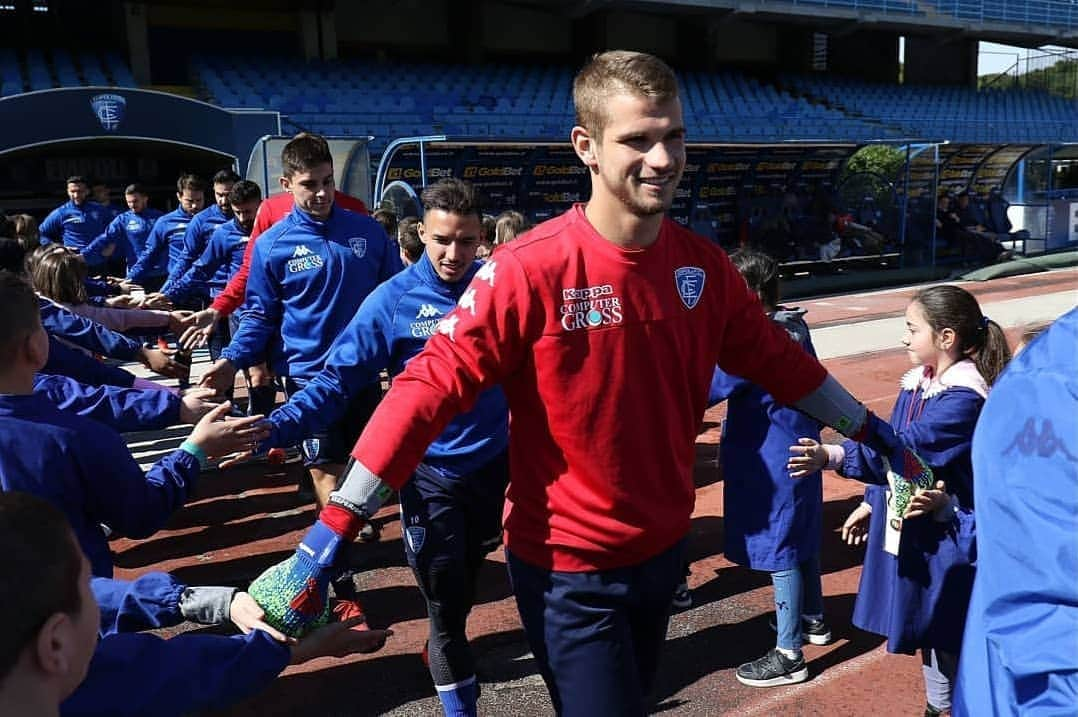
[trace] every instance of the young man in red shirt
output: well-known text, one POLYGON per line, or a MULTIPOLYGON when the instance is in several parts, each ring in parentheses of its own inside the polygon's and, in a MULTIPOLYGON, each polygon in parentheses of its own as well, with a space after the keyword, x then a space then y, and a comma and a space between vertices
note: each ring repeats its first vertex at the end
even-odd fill
POLYGON ((408 480, 431 440, 484 389, 500 383, 510 406, 510 476, 504 524, 509 571, 526 634, 558 713, 578 715, 643 715, 648 706, 673 595, 682 575, 684 547, 694 503, 694 443, 716 364, 848 434, 873 441, 900 461, 906 458, 876 432, 880 423, 771 320, 719 247, 665 217, 685 165, 685 134, 675 75, 660 59, 641 53, 617 51, 597 55, 578 75, 573 86, 577 120, 570 139, 591 176, 592 198, 495 251, 419 355, 399 374, 355 446, 344 480, 293 557, 263 574, 249 589, 273 623, 288 631, 300 631, 323 613, 333 557, 395 488, 408 480))

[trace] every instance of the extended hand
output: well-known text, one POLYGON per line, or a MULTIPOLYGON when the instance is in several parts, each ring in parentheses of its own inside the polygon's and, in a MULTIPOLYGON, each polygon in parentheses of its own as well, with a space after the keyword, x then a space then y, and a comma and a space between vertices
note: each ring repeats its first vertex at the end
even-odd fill
POLYGON ((790 457, 787 464, 787 468, 791 477, 798 478, 806 476, 821 470, 826 466, 828 459, 827 450, 818 442, 809 438, 798 438, 798 445, 789 447, 790 457))
POLYGON ((211 402, 207 399, 213 398, 215 394, 214 390, 203 388, 190 388, 183 392, 180 405, 180 423, 195 424, 212 409, 217 407, 217 403, 211 402))
POLYGON ((213 389, 219 394, 223 394, 234 385, 235 377, 237 370, 229 360, 221 358, 201 377, 200 386, 213 389))
POLYGON ((937 481, 934 489, 918 489, 911 498, 903 518, 911 518, 934 512, 948 503, 949 497, 945 490, 946 486, 943 481, 937 481))
POLYGON ((380 630, 358 630, 354 628, 363 622, 364 617, 356 617, 339 622, 334 622, 315 629, 293 646, 291 664, 298 664, 320 657, 344 657, 356 653, 368 653, 377 651, 383 647, 388 637, 393 636, 393 631, 388 629, 380 630))
POLYGON ((240 418, 232 418, 227 415, 232 406, 229 401, 215 407, 203 416, 192 431, 188 440, 202 449, 207 456, 221 456, 246 449, 268 437, 269 429, 262 420, 262 415, 240 418))
POLYGON ((857 546, 867 541, 871 515, 871 508, 867 503, 862 503, 848 516, 842 527, 841 532, 842 540, 851 546, 857 546))
POLYGON ((143 348, 140 353, 140 361, 148 368, 163 376, 174 378, 189 377, 190 368, 173 360, 176 351, 150 348, 143 348))

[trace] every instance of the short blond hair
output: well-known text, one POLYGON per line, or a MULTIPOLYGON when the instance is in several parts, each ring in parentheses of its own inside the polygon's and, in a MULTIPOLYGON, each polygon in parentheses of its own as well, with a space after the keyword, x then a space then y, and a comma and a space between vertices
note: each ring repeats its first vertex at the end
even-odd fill
POLYGON ((652 55, 633 51, 616 50, 596 54, 580 71, 574 80, 573 91, 576 124, 586 129, 596 137, 600 137, 607 121, 605 106, 610 96, 617 93, 628 93, 652 99, 658 103, 678 98, 678 83, 673 70, 662 60, 652 55))

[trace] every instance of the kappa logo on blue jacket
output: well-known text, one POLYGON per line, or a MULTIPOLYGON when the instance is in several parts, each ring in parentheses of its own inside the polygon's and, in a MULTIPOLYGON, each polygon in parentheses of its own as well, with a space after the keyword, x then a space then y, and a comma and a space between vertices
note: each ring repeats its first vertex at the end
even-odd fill
POLYGON ((704 270, 698 267, 688 266, 690 267, 680 267, 675 270, 675 284, 680 297, 686 308, 693 309, 701 297, 706 278, 704 270))
POLYGON ((126 100, 123 96, 109 93, 92 96, 91 101, 91 106, 101 125, 106 131, 112 132, 118 129, 125 116, 126 100))

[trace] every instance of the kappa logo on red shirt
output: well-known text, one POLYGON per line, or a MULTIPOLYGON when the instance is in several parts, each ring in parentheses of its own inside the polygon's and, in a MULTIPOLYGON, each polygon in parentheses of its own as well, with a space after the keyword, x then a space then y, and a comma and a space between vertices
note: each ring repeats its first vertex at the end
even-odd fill
POLYGON ((562 297, 563 303, 560 309, 561 318, 560 322, 565 332, 623 323, 623 310, 621 301, 610 284, 579 288, 562 288, 562 297))

